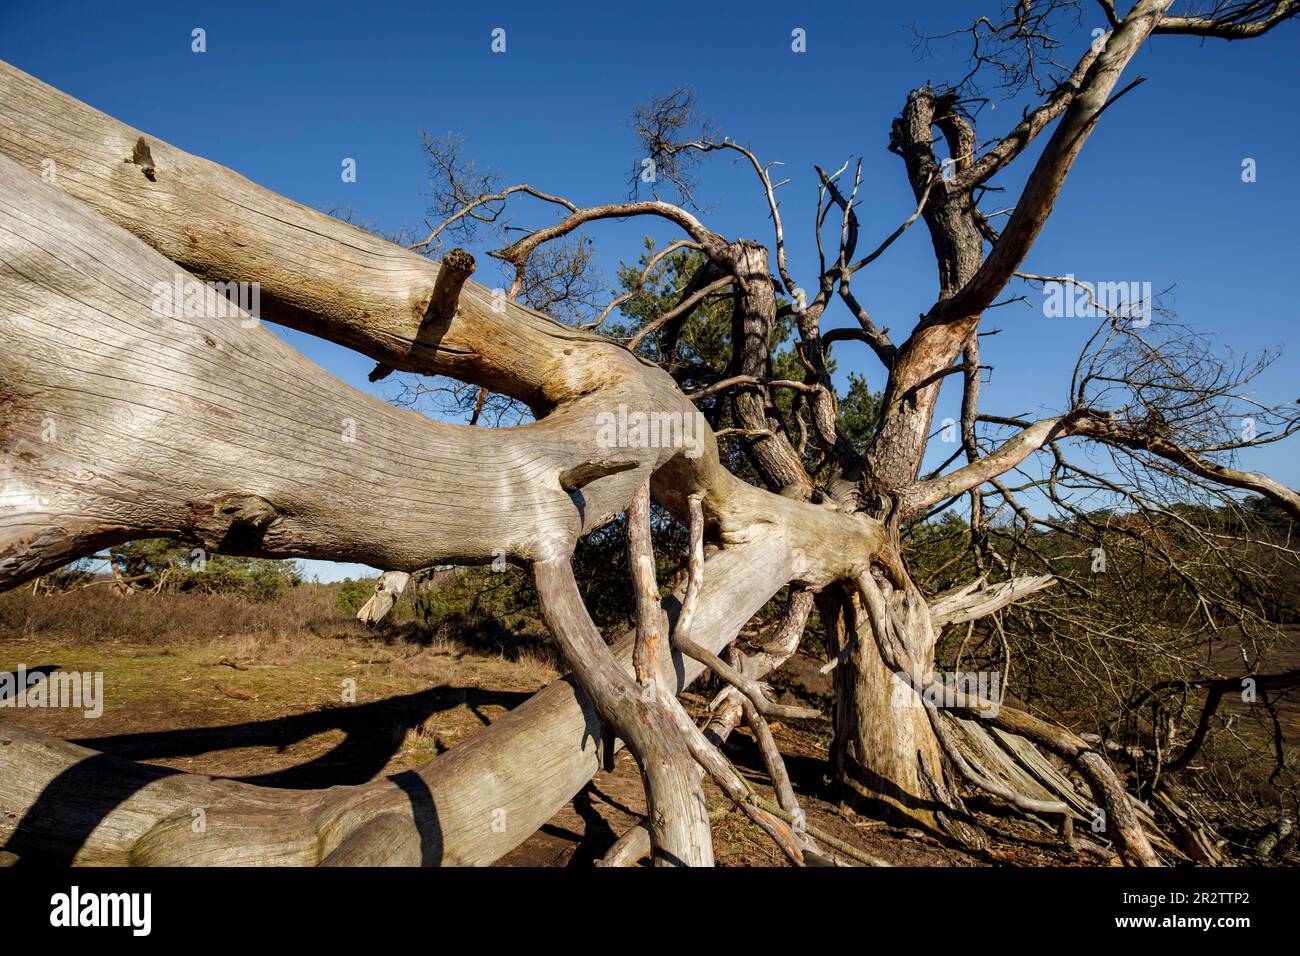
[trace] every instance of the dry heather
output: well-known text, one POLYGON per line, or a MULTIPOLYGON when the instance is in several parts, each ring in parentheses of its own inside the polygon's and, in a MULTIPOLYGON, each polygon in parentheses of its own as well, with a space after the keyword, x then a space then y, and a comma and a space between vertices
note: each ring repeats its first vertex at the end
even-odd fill
POLYGON ((366 627, 336 601, 339 585, 305 585, 292 589, 274 601, 252 602, 239 595, 186 592, 137 593, 124 597, 103 585, 47 595, 33 595, 28 588, 0 593, 0 639, 9 644, 33 641, 66 645, 120 643, 134 645, 181 646, 209 645, 232 658, 253 658, 266 663, 293 664, 322 650, 320 642, 359 644, 372 647, 397 674, 435 679, 446 676, 446 661, 467 653, 504 658, 525 676, 543 681, 553 679, 563 669, 553 649, 530 630, 515 634, 488 617, 467 610, 427 624, 412 619, 408 608, 399 608, 393 619, 375 628, 366 627))

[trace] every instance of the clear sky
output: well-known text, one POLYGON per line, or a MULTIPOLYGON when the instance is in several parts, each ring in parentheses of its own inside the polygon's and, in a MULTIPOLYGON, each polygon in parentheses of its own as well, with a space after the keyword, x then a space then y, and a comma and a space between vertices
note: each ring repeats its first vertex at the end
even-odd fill
MULTIPOLYGON (((770 3, 669 5, 530 3, 189 3, 134 6, 0 0, 0 58, 132 125, 316 209, 346 206, 388 230, 421 223, 425 207, 420 131, 461 133, 469 156, 503 176, 586 204, 623 198, 636 151, 628 117, 637 102, 687 82, 720 131, 752 147, 764 161, 782 160, 791 182, 780 191, 795 281, 811 289, 817 262, 812 232, 816 185, 813 163, 834 168, 851 156, 864 158, 861 248, 870 248, 910 214, 914 206, 899 159, 886 151, 889 127, 911 88, 964 75, 966 45, 944 40, 919 53, 915 36, 957 29, 991 7, 977 2, 770 3), (807 53, 791 51, 794 28, 806 30, 807 53), (357 182, 342 182, 341 162, 356 159, 357 182), (491 52, 493 28, 506 30, 506 52, 491 52), (206 30, 206 53, 192 52, 193 29, 206 30)), ((1125 75, 1149 80, 1110 108, 1086 146, 1026 270, 1100 281, 1150 281, 1184 321, 1238 353, 1282 348, 1281 358, 1257 384, 1257 399, 1289 402, 1300 396, 1294 282, 1300 202, 1300 138, 1294 100, 1300 87, 1300 22, 1242 44, 1162 36, 1147 44, 1125 75), (1241 181, 1245 158, 1256 160, 1257 181, 1241 181)), ((1006 330, 984 346, 984 360, 995 367, 983 398, 986 412, 1009 414, 1059 411, 1065 399, 1062 383, 1093 324, 1077 319, 1047 319, 1036 301, 990 314, 985 327, 1006 330)), ((901 332, 935 299, 935 261, 920 225, 854 282, 877 323, 901 332)), ((723 159, 704 166, 698 198, 712 227, 726 235, 771 239, 767 210, 750 171, 723 159)), ((670 228, 644 220, 596 225, 589 232, 606 276, 639 254, 642 235, 676 238, 670 228)), ((364 380, 372 361, 299 333, 283 332, 291 343, 343 380, 385 394, 364 380)), ((1295 445, 1282 443, 1243 459, 1293 486, 1300 485, 1295 445)), ((835 350, 841 375, 855 369, 883 385, 883 371, 865 347, 844 343, 835 350)), ((1023 102, 1000 102, 978 118, 981 141, 1003 132, 1018 119, 1023 102)), ((1103 17, 1085 2, 1081 22, 1060 55, 1073 64, 1103 17)), ((363 569, 309 561, 309 571, 328 579, 363 569)), ((550 221, 537 207, 521 207, 516 224, 535 227, 550 221)), ((1001 180, 1013 197, 1032 154, 1001 180)), ((480 256, 479 281, 498 284, 497 263, 480 256)), ((958 391, 950 383, 938 415, 954 414, 958 391)), ((841 310, 828 315, 825 328, 853 323, 841 310)))

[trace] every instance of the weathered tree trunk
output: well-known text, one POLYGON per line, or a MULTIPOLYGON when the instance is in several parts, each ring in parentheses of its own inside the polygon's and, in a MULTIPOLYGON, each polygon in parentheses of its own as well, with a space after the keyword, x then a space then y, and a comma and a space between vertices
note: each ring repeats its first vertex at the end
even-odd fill
MULTIPOLYGON (((469 739, 413 771, 370 784, 319 791, 286 791, 159 770, 0 724, 0 840, 10 852, 35 860, 101 865, 316 865, 375 817, 385 816, 385 840, 367 852, 365 862, 378 865, 487 865, 505 855, 553 817, 598 772, 605 743, 600 715, 570 676, 552 684, 469 739), (204 810, 204 833, 193 832, 194 810, 204 810)), ((764 603, 763 592, 778 590, 791 572, 791 556, 777 542, 761 541, 711 556, 697 621, 702 641, 720 651, 764 603)), ((663 672, 670 691, 679 691, 703 672, 702 665, 664 650, 663 672)), ((626 636, 612 648, 622 668, 631 674, 632 636, 626 636)), ((665 604, 672 619, 679 605, 672 599, 665 604)))
MULTIPOLYGON (((1170 0, 1140 2, 1099 53, 1090 50, 1078 67, 1079 94, 1060 101, 1061 120, 1037 164, 1010 221, 985 262, 984 240, 973 192, 980 182, 971 171, 977 149, 973 128, 958 106, 956 94, 925 88, 912 93, 894 125, 890 147, 902 157, 929 230, 938 265, 939 298, 891 360, 879 430, 865 456, 862 490, 870 512, 886 521, 896 535, 899 521, 912 516, 904 494, 918 479, 943 378, 974 339, 982 313, 1019 264, 1051 210, 1066 175, 1123 70, 1159 20, 1170 0), (952 171, 945 177, 935 153, 936 129, 946 144, 952 171)), ((895 679, 871 640, 864 639, 859 621, 858 636, 837 669, 837 693, 849 696, 837 724, 837 751, 846 757, 841 774, 854 790, 921 824, 931 824, 934 810, 958 811, 953 801, 943 798, 945 774, 938 741, 921 707, 895 705, 890 689, 895 679)), ((913 660, 928 670, 934 663, 934 637, 912 631, 904 636, 913 660)), ((944 828, 959 838, 970 838, 966 827, 943 820, 944 828)), ((975 491, 972 506, 980 507, 975 491)))
MULTIPOLYGON (((364 396, 311 366, 269 331, 248 325, 242 312, 214 322, 155 309, 154 288, 191 277, 135 239, 6 159, 0 157, 0 314, 8 346, 0 355, 5 510, 0 515, 0 575, 13 585, 106 543, 152 534, 177 534, 226 550, 273 556, 345 556, 412 570, 448 559, 485 561, 503 549, 515 560, 548 560, 557 547, 619 506, 622 461, 612 474, 589 442, 592 407, 558 408, 537 425, 491 433, 432 422, 364 396), (357 442, 344 441, 344 417, 355 420, 357 442), (383 524, 368 518, 373 502, 385 502, 383 524)), ((527 838, 596 771, 601 735, 595 710, 563 680, 473 739, 408 776, 320 793, 274 791, 152 770, 8 728, 0 752, 0 822, 15 853, 83 862, 151 863, 489 862, 527 838), (205 812, 202 839, 191 828, 195 809, 205 812)), ((682 493, 697 489, 729 546, 714 557, 697 619, 702 641, 719 652, 771 596, 792 579, 818 587, 869 565, 881 528, 739 484, 707 456, 662 465, 657 478, 679 482, 659 496, 684 508, 682 493)), ((620 361, 633 382, 658 373, 589 338, 605 381, 617 384, 620 361)), ((664 671, 675 693, 701 669, 665 649, 664 671)), ((540 335, 533 361, 558 330, 524 312, 512 336, 540 335)), ((619 449, 645 475, 671 450, 619 449)), ((652 408, 664 399, 631 390, 624 393, 652 408)), ((324 220, 347 238, 355 230, 324 220)))
MULTIPOLYGON (((942 780, 946 772, 939 745, 924 709, 914 693, 900 693, 900 677, 882 660, 868 619, 853 600, 847 608, 849 643, 839 655, 834 674, 838 712, 834 753, 841 782, 864 799, 867 807, 890 819, 911 821, 937 831, 945 829, 936 815, 954 811, 952 806, 941 803, 926 780, 942 780)), ((911 650, 928 668, 933 666, 933 649, 912 641, 911 650)))
MULTIPOLYGON (((806 473, 784 434, 766 385, 744 389, 735 407, 744 425, 777 432, 760 440, 753 459, 774 494, 739 481, 720 465, 711 433, 694 456, 675 448, 606 448, 596 440, 598 417, 622 406, 689 416, 696 411, 668 375, 617 345, 563 326, 463 280, 470 265, 448 270, 275 195, 209 163, 139 133, 0 63, 0 193, 0 314, 8 346, 0 356, 0 435, 6 508, 0 516, 0 587, 16 584, 109 543, 168 533, 233 553, 361 560, 402 574, 442 561, 483 564, 502 555, 535 569, 549 620, 586 694, 562 680, 470 741, 410 774, 356 788, 294 794, 156 772, 10 731, 0 754, 0 827, 12 826, 12 848, 110 862, 486 862, 523 840, 592 775, 600 748, 599 714, 631 742, 649 784, 657 849, 684 862, 708 863, 698 793, 675 742, 682 714, 627 704, 629 645, 607 654, 566 573, 575 541, 625 509, 646 481, 665 508, 711 534, 723 549, 711 560, 695 628, 699 644, 715 656, 781 586, 816 591, 884 569, 899 594, 915 595, 893 538, 905 489, 916 480, 940 373, 961 350, 985 301, 949 316, 943 303, 891 369, 886 424, 868 458, 861 489, 878 515, 813 505, 806 473), (181 302, 159 307, 159 292, 194 279, 259 284, 263 317, 348 345, 388 368, 453 376, 527 402, 539 419, 528 426, 490 431, 432 422, 349 389, 308 363, 243 313, 188 315, 181 302), (206 811, 204 838, 192 839, 193 810, 206 811), (50 159, 55 189, 34 178, 50 159), (30 761, 36 772, 10 773, 11 761, 30 761), (149 154, 148 175, 132 157, 149 154)), ((869 789, 921 823, 948 805, 939 743, 922 707, 895 707, 891 671, 930 666, 934 636, 926 614, 889 629, 859 612, 839 662, 851 722, 841 728, 869 789)), ((738 243, 714 250, 738 281, 738 369, 763 377, 776 302, 762 246, 738 243)), ((1085 745, 1024 721, 1014 727, 1052 742, 1087 771, 1123 817, 1123 796, 1085 745)), ((666 690, 676 692, 700 670, 697 661, 669 655, 658 649, 666 690)), ((686 732, 695 762, 717 774, 715 756, 686 732)), ((1124 817, 1125 838, 1145 863, 1139 831, 1124 817)))
MULTIPOLYGON (((726 247, 727 264, 736 279, 732 360, 728 373, 762 379, 770 375, 770 340, 776 320, 777 305, 770 275, 767 250, 757 243, 741 241, 726 247)), ((773 492, 798 487, 801 499, 808 497, 810 482, 797 453, 793 447, 769 388, 758 384, 739 387, 733 398, 735 417, 742 427, 757 431, 767 430, 771 435, 746 442, 744 447, 759 474, 773 492)))

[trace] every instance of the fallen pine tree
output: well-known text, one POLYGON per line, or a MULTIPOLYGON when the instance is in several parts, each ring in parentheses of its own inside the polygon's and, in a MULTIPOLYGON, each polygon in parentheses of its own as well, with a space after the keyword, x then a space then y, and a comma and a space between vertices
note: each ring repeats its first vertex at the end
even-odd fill
MULTIPOLYGON (((978 321, 1017 272, 1127 64, 1152 32, 1215 34, 1215 22, 1166 17, 1169 0, 1141 0, 1013 132, 941 182, 933 131, 958 148, 975 138, 955 99, 928 89, 913 91, 893 133, 918 202, 917 214, 875 252, 853 265, 858 229, 851 196, 823 176, 824 195, 842 214, 838 263, 824 267, 810 302, 787 274, 778 208, 776 277, 764 245, 717 234, 690 212, 657 199, 581 208, 562 199, 563 219, 498 251, 520 278, 504 298, 472 282, 473 258, 455 249, 440 264, 285 199, 99 113, 7 65, 0 66, 0 314, 8 346, 0 360, 0 436, 7 507, 0 517, 0 586, 12 587, 107 546, 144 536, 171 535, 221 553, 361 561, 405 575, 436 563, 484 564, 502 557, 533 569, 543 613, 573 672, 475 737, 414 772, 374 783, 307 793, 274 790, 132 764, 9 728, 0 729, 0 826, 11 852, 72 862, 374 864, 489 863, 520 843, 592 777, 606 743, 626 742, 646 782, 649 842, 657 864, 712 863, 701 779, 707 772, 796 863, 818 848, 789 793, 776 811, 756 801, 709 736, 684 717, 675 695, 706 667, 733 688, 714 721, 725 728, 744 716, 764 740, 764 717, 776 712, 758 682, 794 650, 815 596, 833 638, 836 666, 836 769, 842 780, 916 823, 978 844, 956 787, 975 786, 1026 812, 1059 817, 1064 839, 1089 808, 1043 752, 1074 767, 1127 863, 1158 864, 1149 827, 1100 747, 1014 707, 967 696, 943 713, 927 702, 940 628, 994 612, 1052 583, 1040 575, 974 582, 928 599, 912 579, 901 550, 899 523, 982 487, 1066 437, 1153 456, 1202 480, 1256 492, 1300 515, 1300 497, 1267 476, 1236 470, 1176 436, 1137 429, 1113 410, 1078 403, 981 453, 971 433, 978 413, 978 321), (513 301, 536 248, 591 222, 632 216, 654 216, 678 225, 707 261, 666 331, 706 294, 730 287, 736 310, 733 375, 709 389, 728 390, 762 488, 741 481, 720 464, 716 437, 706 429, 697 448, 601 439, 601 423, 627 410, 688 420, 697 408, 667 372, 623 345, 558 323, 513 301), (576 540, 622 513, 644 528, 651 495, 692 532, 691 580, 661 615, 648 536, 629 535, 638 624, 613 650, 604 645, 580 598, 571 563, 576 540), (526 404, 536 422, 495 430, 438 423, 364 395, 314 367, 258 323, 266 319, 354 348, 387 369, 454 377, 526 404), (899 345, 857 308, 848 280, 920 216, 935 239, 942 294, 899 345), (881 421, 869 449, 854 448, 838 434, 819 318, 836 293, 861 321, 860 335, 889 370, 881 421), (926 478, 919 475, 940 384, 950 372, 964 375, 964 465, 926 478), (1055 122, 1008 223, 994 235, 970 198, 1055 122), (737 664, 719 656, 758 609, 788 585, 793 589, 779 645, 737 664), (833 477, 814 486, 771 394, 787 386, 805 395, 813 439, 833 477), (807 380, 796 384, 767 378, 770 333, 782 309, 793 310, 807 380), (217 299, 206 284, 257 284, 259 316, 217 299), (899 706, 900 679, 915 692, 899 706)), ((675 149, 740 149, 733 144, 688 144, 675 149)), ((767 171, 744 149, 770 197, 767 171)))

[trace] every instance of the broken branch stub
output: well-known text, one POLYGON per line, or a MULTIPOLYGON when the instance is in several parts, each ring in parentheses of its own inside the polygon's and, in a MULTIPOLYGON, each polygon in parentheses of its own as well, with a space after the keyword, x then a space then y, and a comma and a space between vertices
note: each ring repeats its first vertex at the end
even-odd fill
MULTIPOLYGON (((450 251, 444 259, 440 268, 425 316, 416 335, 416 342, 427 342, 435 345, 442 331, 455 317, 462 288, 476 268, 474 257, 465 250, 459 247, 450 251)), ((392 367, 381 362, 368 374, 368 380, 372 383, 383 379, 394 371, 392 367)))
POLYGON ((368 625, 376 624, 386 616, 407 586, 411 576, 408 572, 389 571, 383 573, 377 581, 374 592, 356 614, 357 619, 368 625))

